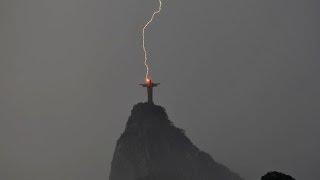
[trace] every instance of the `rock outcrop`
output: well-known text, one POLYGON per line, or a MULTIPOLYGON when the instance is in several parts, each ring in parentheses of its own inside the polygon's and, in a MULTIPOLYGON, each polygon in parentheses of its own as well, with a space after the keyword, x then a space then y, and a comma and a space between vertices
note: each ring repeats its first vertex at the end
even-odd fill
POLYGON ((111 166, 111 170, 109 180, 243 180, 236 173, 232 172, 226 167, 214 161, 210 155, 198 149, 185 135, 183 130, 174 126, 168 117, 163 107, 146 103, 140 103, 135 105, 127 122, 125 130, 117 142, 111 166))

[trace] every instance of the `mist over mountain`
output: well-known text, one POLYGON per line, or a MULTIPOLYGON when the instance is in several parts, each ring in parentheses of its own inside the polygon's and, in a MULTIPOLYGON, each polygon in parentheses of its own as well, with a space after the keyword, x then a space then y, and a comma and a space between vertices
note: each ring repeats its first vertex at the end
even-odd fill
POLYGON ((214 179, 221 180, 243 180, 240 176, 230 170, 225 166, 217 162, 208 154, 202 151, 195 146, 185 134, 183 130, 174 126, 168 117, 164 108, 160 106, 149 103, 138 103, 133 108, 130 116, 127 122, 125 130, 118 139, 111 165, 111 170, 109 180, 197 180, 210 180, 214 179))

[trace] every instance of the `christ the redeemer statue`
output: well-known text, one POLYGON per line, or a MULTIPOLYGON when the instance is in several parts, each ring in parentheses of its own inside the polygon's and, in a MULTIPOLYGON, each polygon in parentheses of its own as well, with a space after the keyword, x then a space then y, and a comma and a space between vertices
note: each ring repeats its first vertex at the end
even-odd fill
POLYGON ((151 79, 146 79, 146 82, 143 84, 139 84, 142 86, 147 88, 148 99, 148 103, 153 104, 154 104, 153 99, 153 87, 155 87, 159 85, 161 83, 153 83, 151 79))

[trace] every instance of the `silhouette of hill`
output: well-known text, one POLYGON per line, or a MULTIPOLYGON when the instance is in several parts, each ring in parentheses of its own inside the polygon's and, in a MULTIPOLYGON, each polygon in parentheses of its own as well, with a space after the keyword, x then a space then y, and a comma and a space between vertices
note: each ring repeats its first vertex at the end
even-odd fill
POLYGON ((214 161, 210 155, 198 149, 185 135, 184 131, 174 126, 168 118, 164 108, 153 104, 143 103, 139 103, 132 108, 131 115, 127 122, 125 130, 118 140, 111 165, 111 170, 109 180, 210 180, 243 180, 237 174, 231 171, 226 167, 214 161))
POLYGON ((272 171, 274 172, 269 172, 265 175, 261 177, 261 180, 295 180, 294 178, 288 175, 278 172, 272 171))

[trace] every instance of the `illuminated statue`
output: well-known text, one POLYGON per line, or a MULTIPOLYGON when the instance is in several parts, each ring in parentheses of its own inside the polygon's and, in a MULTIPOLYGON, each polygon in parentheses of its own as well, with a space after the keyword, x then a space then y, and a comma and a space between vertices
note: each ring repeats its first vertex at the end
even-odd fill
POLYGON ((154 104, 153 99, 153 87, 155 87, 159 85, 161 83, 153 83, 151 79, 146 79, 146 82, 143 84, 139 84, 142 86, 147 88, 148 99, 148 103, 153 104, 154 104))

